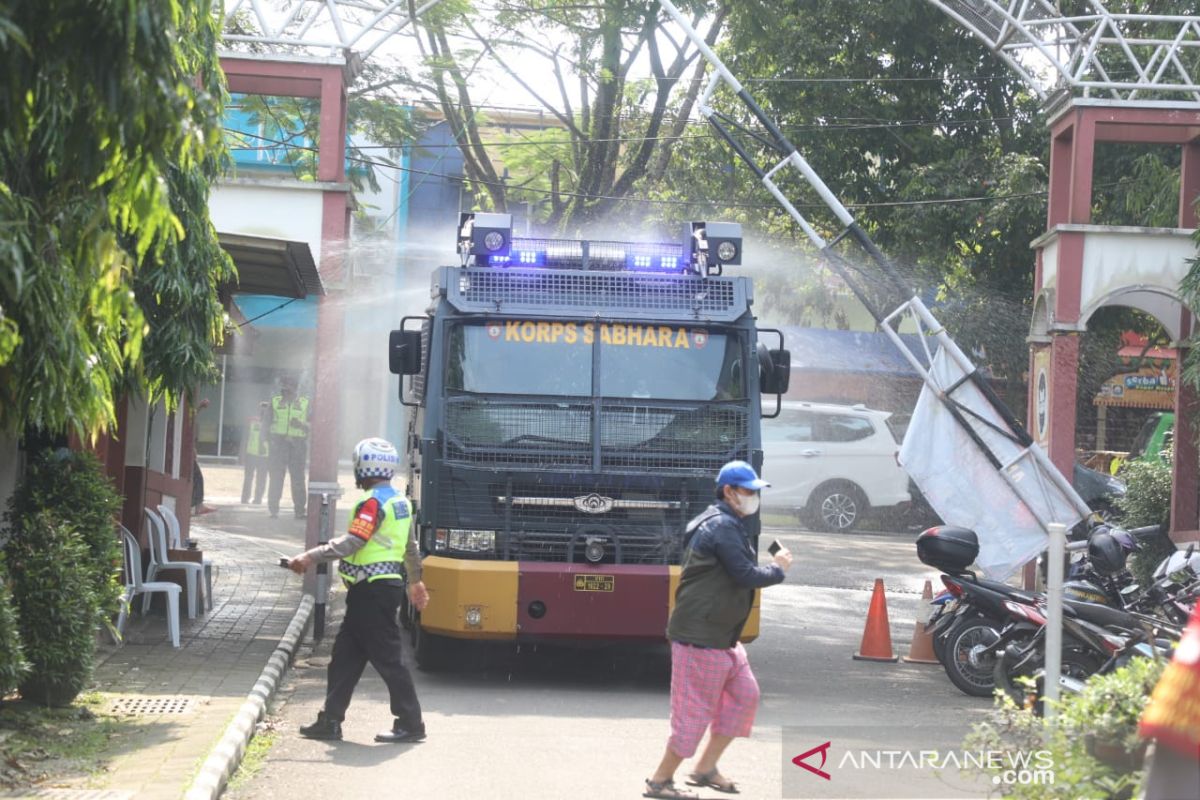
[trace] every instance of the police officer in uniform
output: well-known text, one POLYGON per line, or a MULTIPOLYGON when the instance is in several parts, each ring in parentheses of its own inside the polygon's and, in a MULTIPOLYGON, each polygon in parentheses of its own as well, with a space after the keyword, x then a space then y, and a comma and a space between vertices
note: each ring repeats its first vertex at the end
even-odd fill
POLYGON ((268 505, 271 517, 278 517, 285 473, 290 473, 292 497, 296 519, 305 518, 307 498, 304 473, 309 429, 309 401, 307 397, 298 395, 296 378, 292 376, 285 376, 281 381, 280 392, 272 398, 270 410, 269 443, 270 479, 268 493, 268 505))
POLYGON ((267 485, 269 447, 262 425, 263 417, 269 413, 270 404, 266 401, 261 401, 259 414, 250 418, 247 423, 245 440, 243 448, 244 476, 241 499, 242 504, 248 504, 253 496, 255 504, 261 504, 267 485))
POLYGON ((371 664, 387 684, 394 721, 392 729, 375 735, 376 742, 423 742, 426 731, 411 675, 401 660, 402 643, 397 616, 407 573, 409 600, 417 610, 425 609, 429 597, 421 578, 421 560, 411 528, 412 514, 409 502, 390 485, 400 458, 391 443, 378 437, 358 442, 353 455, 356 485, 364 491, 351 511, 348 533, 290 559, 288 567, 301 575, 313 563, 341 558, 338 570, 348 588, 345 616, 334 643, 327 678, 327 692, 324 707, 313 724, 299 728, 301 735, 311 739, 341 740, 341 725, 355 687, 367 663, 371 664))

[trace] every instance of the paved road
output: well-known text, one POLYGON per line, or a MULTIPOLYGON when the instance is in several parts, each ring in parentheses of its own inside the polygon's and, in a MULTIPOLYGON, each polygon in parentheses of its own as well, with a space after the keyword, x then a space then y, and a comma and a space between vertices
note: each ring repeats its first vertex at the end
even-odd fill
MULTIPOLYGON (((527 649, 519 653, 492 649, 466 670, 442 675, 416 674, 431 739, 417 746, 383 746, 372 743, 373 733, 390 725, 385 688, 370 669, 360 686, 345 726, 346 741, 336 745, 298 738, 295 727, 314 718, 325 690, 322 651, 296 669, 276 713, 281 734, 260 774, 232 793, 235 798, 346 796, 538 798, 641 796, 641 782, 659 760, 667 736, 668 692, 666 653, 527 649)), ((741 781, 744 798, 781 798, 784 769, 800 742, 807 747, 849 736, 849 726, 900 726, 916 732, 924 725, 941 728, 942 742, 924 741, 920 733, 888 745, 914 748, 952 745, 987 712, 990 702, 965 697, 950 685, 940 667, 854 661, 874 577, 886 579, 893 640, 899 654, 907 651, 923 582, 934 575, 915 560, 911 534, 839 536, 772 530, 799 558, 787 583, 763 593, 763 635, 748 649, 763 692, 754 738, 734 743, 723 762, 724 771, 741 781)))

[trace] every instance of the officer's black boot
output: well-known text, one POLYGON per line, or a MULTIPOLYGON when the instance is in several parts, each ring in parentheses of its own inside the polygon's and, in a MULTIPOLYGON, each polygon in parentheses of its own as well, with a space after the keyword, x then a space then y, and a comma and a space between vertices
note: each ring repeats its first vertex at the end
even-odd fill
POLYGON ((299 727, 299 733, 305 738, 321 740, 342 740, 342 734, 341 723, 328 717, 322 710, 313 724, 299 727))
POLYGON ((410 729, 405 727, 400 720, 396 719, 391 730, 378 733, 375 737, 375 742, 388 743, 414 743, 424 741, 427 736, 423 725, 418 729, 410 729))

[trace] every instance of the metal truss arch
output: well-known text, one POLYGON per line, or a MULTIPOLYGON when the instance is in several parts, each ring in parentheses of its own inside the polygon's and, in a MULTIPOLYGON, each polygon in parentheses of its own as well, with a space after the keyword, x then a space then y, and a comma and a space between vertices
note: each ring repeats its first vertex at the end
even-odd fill
MULTIPOLYGON (((411 21, 409 0, 227 0, 223 16, 223 41, 239 53, 282 54, 365 61, 390 39, 400 33, 411 21)), ((426 0, 415 5, 417 16, 438 4, 441 0, 426 0)))
POLYGON ((1200 105, 1200 86, 1193 79, 1200 70, 1200 16, 1185 16, 1112 12, 1102 0, 1080 0, 1077 13, 1064 13, 1056 0, 927 0, 977 37, 1022 78, 1041 99, 1063 92, 1076 96, 1104 98, 1129 102, 1153 100, 1200 105))

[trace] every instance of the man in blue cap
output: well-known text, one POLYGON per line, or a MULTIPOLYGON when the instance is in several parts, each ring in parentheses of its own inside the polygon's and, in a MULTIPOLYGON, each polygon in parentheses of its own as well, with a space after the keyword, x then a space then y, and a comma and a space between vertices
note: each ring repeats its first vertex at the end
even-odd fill
POLYGON ((743 520, 759 511, 760 489, 771 485, 758 477, 751 464, 735 460, 722 467, 716 479, 716 501, 686 526, 689 539, 667 635, 672 648, 671 733, 663 759, 653 776, 647 780, 643 797, 662 798, 696 797, 693 793, 674 787, 673 775, 683 760, 693 755, 707 730, 710 738, 686 783, 729 793, 738 793, 735 783, 720 773, 716 763, 733 738, 749 736, 758 705, 759 689, 739 637, 752 608, 755 589, 781 583, 793 557, 785 548, 774 555, 772 564, 760 566, 743 520))

